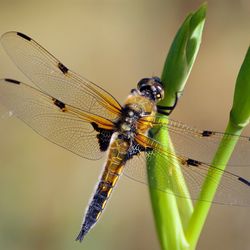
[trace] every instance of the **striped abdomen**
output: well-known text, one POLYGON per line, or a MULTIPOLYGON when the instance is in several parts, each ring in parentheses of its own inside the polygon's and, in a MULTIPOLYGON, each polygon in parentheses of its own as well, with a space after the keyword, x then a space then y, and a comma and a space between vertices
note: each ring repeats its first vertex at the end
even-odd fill
POLYGON ((123 163, 126 157, 129 146, 129 144, 123 140, 117 139, 111 144, 110 148, 107 162, 105 166, 104 171, 102 175, 99 183, 85 215, 82 226, 81 225, 81 230, 79 234, 76 239, 77 240, 82 241, 84 237, 88 232, 96 223, 106 205, 108 199, 119 177, 122 172, 124 166, 123 163))

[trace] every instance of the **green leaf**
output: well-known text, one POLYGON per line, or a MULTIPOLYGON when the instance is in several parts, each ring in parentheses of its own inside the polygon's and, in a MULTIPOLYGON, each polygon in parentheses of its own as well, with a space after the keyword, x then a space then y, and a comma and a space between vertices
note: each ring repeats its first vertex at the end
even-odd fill
MULTIPOLYGON (((234 96, 233 106, 231 111, 229 121, 225 133, 228 134, 240 135, 244 127, 248 124, 250 116, 250 50, 248 50, 243 63, 241 67, 237 78, 234 96)), ((223 171, 221 174, 215 173, 212 168, 207 175, 214 178, 206 178, 202 187, 199 199, 196 204, 195 208, 188 227, 186 232, 187 239, 190 244, 191 248, 189 249, 195 249, 197 242, 211 206, 211 203, 207 202, 203 202, 202 200, 212 200, 215 194, 221 178, 223 171)), ((237 143, 236 137, 231 137, 230 140, 226 134, 222 139, 212 162, 212 165, 224 170, 237 143)))
MULTIPOLYGON (((196 12, 189 14, 180 28, 177 33, 172 44, 165 63, 161 79, 162 80, 165 92, 165 98, 158 104, 162 106, 172 106, 175 101, 175 97, 176 93, 182 92, 187 80, 198 52, 201 41, 202 34, 206 13, 206 6, 204 3, 196 12)), ((167 250, 188 249, 188 244, 185 237, 183 228, 187 226, 188 221, 193 211, 192 202, 188 199, 177 199, 172 193, 171 189, 166 188, 165 192, 158 191, 154 188, 157 181, 162 181, 161 174, 157 169, 157 164, 158 160, 157 157, 152 161, 147 164, 148 170, 149 187, 156 226, 162 249, 167 250)), ((163 181, 171 183, 175 183, 178 193, 184 196, 188 196, 188 190, 178 164, 169 158, 166 161, 166 169, 172 164, 174 170, 169 179, 163 181)), ((153 137, 166 147, 166 150, 171 150, 174 154, 174 149, 168 135, 168 131, 166 130, 157 131, 156 129, 152 129, 153 137)), ((163 117, 164 122, 167 122, 167 118, 163 117)))
POLYGON ((245 57, 245 58, 239 72, 236 82, 233 105, 230 115, 230 119, 232 123, 236 126, 242 127, 246 126, 249 122, 250 112, 250 97, 249 99, 250 93, 250 49, 249 47, 245 57))
POLYGON ((159 105, 171 106, 174 102, 176 93, 183 91, 185 85, 192 68, 193 64, 195 60, 200 46, 203 28, 204 26, 206 14, 206 4, 204 4, 194 13, 192 13, 187 16, 184 22, 177 32, 166 59, 161 79, 163 83, 165 91, 165 97, 159 105))

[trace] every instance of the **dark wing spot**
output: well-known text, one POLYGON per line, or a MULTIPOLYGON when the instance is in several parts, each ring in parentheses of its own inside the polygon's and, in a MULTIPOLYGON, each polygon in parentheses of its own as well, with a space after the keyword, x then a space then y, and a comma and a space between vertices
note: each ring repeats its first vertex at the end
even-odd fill
POLYGON ((198 160, 190 159, 190 158, 186 160, 186 164, 189 166, 193 166, 197 167, 202 164, 200 163, 202 162, 196 161, 198 160))
POLYGON ((58 68, 63 72, 61 73, 66 74, 68 72, 68 68, 61 63, 59 61, 58 66, 58 68))
POLYGON ((93 122, 91 124, 93 127, 95 131, 99 132, 96 137, 97 137, 99 145, 100 150, 103 152, 107 150, 109 146, 112 135, 114 131, 112 130, 108 130, 101 128, 99 128, 97 124, 93 122))
POLYGON ((92 122, 91 125, 93 126, 94 130, 97 130, 95 131, 100 132, 100 130, 98 126, 95 122, 92 122))
POLYGON ((5 81, 8 82, 16 84, 20 84, 20 82, 16 80, 12 79, 10 79, 6 78, 5 81))
POLYGON ((22 33, 18 32, 17 31, 17 35, 25 39, 26 40, 31 41, 32 39, 26 35, 22 33))
POLYGON ((203 138, 204 137, 208 137, 214 134, 214 132, 206 130, 205 129, 202 133, 203 138))
POLYGON ((241 177, 239 177, 238 180, 247 185, 250 186, 250 182, 247 180, 241 177))
POLYGON ((137 155, 142 152, 149 152, 153 150, 154 149, 147 147, 149 148, 146 148, 137 143, 138 142, 132 141, 132 144, 128 150, 127 155, 125 159, 125 161, 126 161, 130 159, 132 159, 133 156, 137 155))
POLYGON ((54 104, 62 110, 65 108, 65 104, 62 102, 56 99, 53 99, 54 104))

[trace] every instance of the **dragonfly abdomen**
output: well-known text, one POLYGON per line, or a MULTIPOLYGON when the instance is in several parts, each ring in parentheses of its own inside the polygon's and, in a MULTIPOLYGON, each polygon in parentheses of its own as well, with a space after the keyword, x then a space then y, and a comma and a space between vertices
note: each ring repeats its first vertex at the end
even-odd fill
POLYGON ((106 205, 108 199, 112 191, 113 187, 110 183, 106 182, 105 183, 101 181, 98 186, 88 208, 82 225, 81 230, 76 240, 82 241, 84 237, 93 226, 95 225, 99 218, 106 205))
POLYGON ((88 232, 96 223, 100 217, 101 214, 104 209, 111 194, 112 190, 113 190, 122 171, 124 166, 124 161, 126 158, 129 146, 128 142, 121 139, 116 139, 111 145, 110 147, 108 159, 103 172, 99 183, 85 215, 83 223, 79 234, 76 239, 77 240, 82 241, 84 237, 88 232))

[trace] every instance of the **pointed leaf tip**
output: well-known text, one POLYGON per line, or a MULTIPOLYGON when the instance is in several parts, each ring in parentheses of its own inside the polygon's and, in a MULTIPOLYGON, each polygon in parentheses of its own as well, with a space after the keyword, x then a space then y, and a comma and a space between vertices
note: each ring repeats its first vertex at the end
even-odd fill
POLYGON ((204 25, 206 14, 206 4, 203 4, 197 11, 188 15, 178 31, 170 48, 169 52, 167 56, 161 78, 163 83, 166 94, 165 98, 160 105, 171 106, 174 100, 176 92, 180 92, 183 90, 197 55, 200 45, 202 37, 202 33, 204 25))
POLYGON ((249 47, 237 77, 234 95, 233 106, 230 113, 230 120, 234 126, 243 127, 244 127, 249 123, 250 117, 250 47, 249 47))

